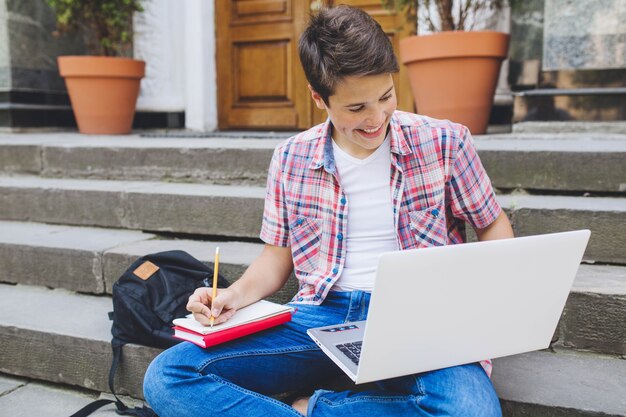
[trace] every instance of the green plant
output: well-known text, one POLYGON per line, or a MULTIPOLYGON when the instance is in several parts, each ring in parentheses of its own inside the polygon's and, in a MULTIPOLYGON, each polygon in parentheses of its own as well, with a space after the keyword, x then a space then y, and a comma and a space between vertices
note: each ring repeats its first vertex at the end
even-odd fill
POLYGON ((486 10, 500 10, 505 4, 507 0, 389 0, 381 0, 384 7, 388 9, 403 13, 406 16, 408 23, 416 25, 413 33, 417 33, 417 25, 422 24, 426 24, 428 29, 432 32, 447 31, 461 31, 472 30, 475 21, 474 19, 468 20, 469 16, 477 16, 482 12, 486 10), (436 13, 436 18, 433 14, 434 9, 436 13))
POLYGON ((133 13, 143 11, 140 0, 46 0, 48 5, 52 8, 56 16, 57 27, 58 33, 65 33, 79 31, 84 34, 86 45, 94 54, 108 56, 122 56, 130 54, 132 43, 132 19, 133 13))

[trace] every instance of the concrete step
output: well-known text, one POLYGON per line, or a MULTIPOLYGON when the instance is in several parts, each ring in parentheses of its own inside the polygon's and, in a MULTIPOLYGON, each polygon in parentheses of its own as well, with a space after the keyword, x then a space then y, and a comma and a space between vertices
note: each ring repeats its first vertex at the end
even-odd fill
POLYGON ((110 292, 111 286, 107 279, 113 257, 107 252, 120 246, 138 244, 154 237, 154 235, 135 231, 97 228, 81 228, 77 227, 0 221, 0 281, 4 282, 46 286, 50 288, 62 288, 85 293, 99 293, 110 292))
POLYGON ((476 144, 480 158, 495 187, 502 189, 519 188, 533 190, 571 192, 601 192, 622 193, 626 192, 626 134, 573 133, 551 134, 516 134, 481 136, 476 138, 476 144))
MULTIPOLYGON (((265 191, 263 187, 210 185, 204 184, 178 184, 158 182, 65 179, 52 179, 33 176, 0 177, 0 220, 27 221, 61 224, 141 230, 151 232, 171 232, 235 238, 258 238, 262 217, 265 191)), ((516 232, 520 236, 587 228, 592 229, 592 237, 585 257, 590 260, 607 263, 626 264, 626 221, 626 198, 608 197, 579 197, 513 194, 498 196, 499 200, 511 216, 516 232)))
POLYGON ((273 150, 282 139, 249 139, 217 138, 192 139, 186 138, 144 138, 137 135, 113 136, 91 136, 87 139, 77 133, 63 133, 27 134, 0 134, 0 170, 6 172, 25 173, 53 177, 192 182, 241 182, 264 186, 273 150))
POLYGON ((580 229, 590 229, 592 234, 584 256, 586 260, 604 263, 626 264, 626 220, 626 198, 549 196, 514 194, 498 196, 498 200, 510 217, 516 236, 526 236, 580 229))
MULTIPOLYGON (((51 290, 40 287, 1 285, 0 296, 0 343, 3 347, 3 353, 0 358, 0 372, 58 383, 72 385, 102 392, 107 391, 108 370, 110 366, 112 354, 110 344, 110 324, 107 315, 112 309, 111 297, 105 296, 100 297, 77 294, 63 290, 51 290)), ((115 388, 122 394, 142 399, 142 379, 149 362, 159 353, 158 349, 135 345, 126 345, 123 350, 122 363, 118 370, 115 388)))
POLYGON ((31 176, 0 177, 0 219, 131 229, 140 230, 226 236, 233 237, 258 238, 261 223, 265 191, 263 187, 232 186, 197 184, 180 184, 160 182, 54 179, 31 176))
POLYGON ((588 265, 582 264, 579 269, 576 278, 554 336, 553 347, 563 347, 626 356, 626 268, 606 265, 588 265))
POLYGON ((542 351, 502 358, 494 360, 494 368, 492 378, 503 407, 503 415, 507 417, 591 417, 602 416, 611 417, 626 416, 626 359, 567 351, 560 351, 553 353, 542 351))
MULTIPOLYGON (((262 244, 242 242, 214 241, 199 241, 176 239, 158 239, 155 235, 134 231, 111 229, 0 221, 0 282, 43 286, 51 288, 61 288, 82 293, 111 294, 112 285, 120 276, 137 258, 150 253, 172 250, 184 250, 213 268, 213 256, 216 246, 220 247, 220 273, 232 282, 239 278, 248 266, 262 250, 262 244)), ((288 302, 298 287, 293 276, 284 289, 273 297, 275 301, 288 302)))
POLYGON ((533 133, 537 134, 556 133, 560 134, 565 133, 597 133, 626 134, 626 121, 537 121, 530 121, 515 123, 512 127, 513 133, 533 133))
MULTIPOLYGON (((189 182, 235 183, 264 186, 273 148, 283 140, 273 139, 220 139, 142 138, 136 135, 122 136, 95 136, 88 139, 73 133, 49 133, 45 134, 0 134, 0 172, 30 174, 53 177, 189 182)), ((505 189, 516 188, 578 192, 626 192, 626 167, 623 163, 626 156, 626 134, 597 131, 584 133, 520 133, 476 136, 475 141, 481 158, 496 187, 505 189)))
MULTIPOLYGON (((106 316, 111 307, 110 298, 74 294, 63 290, 50 290, 37 287, 0 285, 0 341, 3 347, 3 354, 0 358, 0 372, 13 375, 80 387, 95 391, 107 391, 106 382, 110 358, 109 333, 110 325, 106 316), (24 299, 31 305, 45 307, 24 309, 24 299)), ((505 416, 608 416, 626 416, 623 392, 626 388, 626 360, 610 357, 570 352, 549 353, 535 352, 495 360, 494 383, 505 408, 505 416)), ((123 366, 119 370, 117 386, 121 393, 142 399, 141 381, 146 368, 159 350, 136 345, 129 345, 124 348, 123 366)))
MULTIPOLYGON (((242 242, 206 242, 183 240, 169 240, 151 239, 150 235, 129 231, 0 221, 0 282, 27 285, 36 285, 87 293, 110 294, 113 283, 134 260, 142 255, 167 250, 182 249, 212 266, 211 258, 215 246, 219 245, 221 249, 220 271, 231 281, 235 281, 262 250, 262 245, 242 242)), ((626 354, 626 267, 582 264, 580 268, 558 329, 553 338, 556 345, 607 353, 626 354)), ((292 277, 286 287, 270 299, 283 303, 289 301, 297 289, 296 279, 292 277)))

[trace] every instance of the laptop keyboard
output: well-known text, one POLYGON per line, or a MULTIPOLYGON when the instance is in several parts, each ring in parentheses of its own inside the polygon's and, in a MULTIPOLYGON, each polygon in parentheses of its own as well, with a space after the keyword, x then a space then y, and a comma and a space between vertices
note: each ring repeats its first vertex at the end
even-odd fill
POLYGON ((355 342, 335 345, 343 353, 353 362, 358 365, 361 352, 362 341, 355 342))

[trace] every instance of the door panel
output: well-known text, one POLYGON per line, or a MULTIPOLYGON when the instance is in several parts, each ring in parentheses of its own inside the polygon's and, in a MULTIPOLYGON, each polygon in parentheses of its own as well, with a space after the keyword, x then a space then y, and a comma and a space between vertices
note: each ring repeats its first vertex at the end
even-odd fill
POLYGON ((287 16, 292 12, 290 11, 291 3, 285 0, 269 0, 265 1, 247 1, 245 2, 239 1, 234 4, 233 22, 240 23, 245 22, 245 19, 251 19, 253 22, 257 22, 264 17, 271 19, 273 17, 269 15, 287 16))
POLYGON ((234 67, 236 79, 235 104, 252 103, 256 101, 279 102, 288 102, 290 97, 289 72, 289 41, 279 42, 251 42, 235 44, 233 52, 234 58, 234 67), (244 76, 255 72, 263 74, 272 74, 274 75, 260 81, 252 77, 244 76))

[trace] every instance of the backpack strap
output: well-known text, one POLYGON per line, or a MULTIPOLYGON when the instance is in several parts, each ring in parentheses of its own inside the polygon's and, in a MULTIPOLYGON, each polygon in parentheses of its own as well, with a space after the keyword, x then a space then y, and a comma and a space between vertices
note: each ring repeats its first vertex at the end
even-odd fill
POLYGON ((116 400, 101 399, 91 402, 69 417, 86 417, 88 416, 98 409, 110 403, 114 403, 117 409, 116 412, 120 415, 126 415, 138 417, 158 417, 155 412, 146 406, 130 408, 119 399, 114 389, 114 379, 116 371, 121 359, 122 347, 125 343, 114 338, 111 343, 113 353, 113 357, 108 380, 109 388, 116 400))
POLYGON ((109 372, 108 383, 110 391, 114 395, 115 399, 115 404, 117 408, 118 414, 121 412, 125 412, 128 408, 117 396, 115 392, 114 386, 114 382, 115 374, 121 358, 122 346, 125 344, 114 338, 111 343, 112 348, 113 352, 113 357, 111 367, 109 372))
POLYGON ((116 412, 120 415, 126 415, 140 417, 158 417, 155 412, 146 406, 130 408, 123 403, 118 397, 114 389, 114 379, 116 371, 121 359, 122 348, 126 343, 114 337, 111 343, 113 354, 113 358, 111 367, 109 373, 109 387, 116 400, 115 403, 117 409, 116 412))

